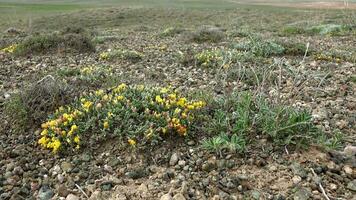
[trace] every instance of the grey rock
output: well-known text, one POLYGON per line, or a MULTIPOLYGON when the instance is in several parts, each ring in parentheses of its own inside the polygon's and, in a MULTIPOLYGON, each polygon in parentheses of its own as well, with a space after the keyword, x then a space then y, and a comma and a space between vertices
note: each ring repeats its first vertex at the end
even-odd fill
POLYGON ((186 200, 186 199, 182 193, 177 193, 177 194, 173 196, 173 200, 186 200))
POLYGON ((66 198, 66 200, 79 200, 79 197, 73 194, 69 194, 66 198))
POLYGON ((311 194, 311 193, 308 189, 304 188, 298 188, 294 195, 293 194, 293 199, 296 200, 308 200, 310 198, 311 194))
POLYGON ((347 188, 352 191, 356 192, 356 180, 352 180, 354 181, 350 181, 347 185, 347 188))
POLYGON ((50 187, 46 185, 45 185, 41 187, 38 194, 38 198, 41 200, 49 200, 53 197, 54 193, 50 187))
POLYGON ((300 176, 302 178, 306 178, 307 176, 307 171, 298 163, 293 163, 291 166, 292 172, 293 170, 294 175, 300 176))
POLYGON ((73 165, 70 163, 65 161, 61 163, 61 168, 64 172, 68 172, 67 173, 72 171, 73 169, 73 165))
POLYGON ((161 196, 160 200, 172 200, 172 198, 171 194, 167 193, 169 194, 163 194, 165 195, 161 196))
POLYGON ((172 166, 176 165, 178 161, 179 158, 177 153, 173 153, 170 159, 169 164, 172 166))
POLYGON ((260 198, 260 192, 256 190, 252 190, 254 191, 251 191, 251 195, 253 198, 254 199, 259 200, 260 198))

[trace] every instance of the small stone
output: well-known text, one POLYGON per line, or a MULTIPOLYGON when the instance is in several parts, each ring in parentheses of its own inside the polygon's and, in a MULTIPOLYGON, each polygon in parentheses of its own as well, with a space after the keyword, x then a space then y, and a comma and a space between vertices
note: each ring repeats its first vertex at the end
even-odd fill
POLYGON ((297 184, 301 182, 302 178, 299 176, 293 176, 292 180, 294 184, 297 184))
POLYGON ((82 154, 84 155, 80 155, 82 156, 80 157, 82 161, 87 162, 89 162, 91 160, 91 156, 88 154, 82 154))
POLYGON ((347 188, 352 191, 356 192, 356 179, 352 181, 351 181, 347 184, 347 188))
POLYGON ((344 172, 349 175, 352 175, 353 174, 353 170, 350 166, 346 165, 343 167, 344 172))
POLYGON ((49 186, 45 185, 46 186, 42 186, 39 191, 38 196, 39 199, 42 200, 49 200, 53 197, 54 193, 49 186))
POLYGON ((352 146, 350 145, 345 147, 343 152, 346 156, 351 157, 355 156, 356 154, 356 146, 352 146))
POLYGON ((301 178, 305 178, 307 177, 307 173, 305 169, 298 163, 293 163, 291 166, 292 172, 293 170, 294 175, 297 175, 301 177, 301 178))
POLYGON ((183 167, 184 165, 185 167, 186 161, 182 160, 181 160, 179 160, 178 163, 178 165, 183 167))
POLYGON ((169 164, 172 166, 176 165, 178 161, 179 157, 178 159, 178 154, 177 153, 173 153, 170 159, 169 164))
POLYGON ((259 200, 260 198, 260 192, 256 190, 253 190, 251 193, 251 195, 254 199, 259 200))
POLYGON ((332 190, 336 190, 337 189, 337 185, 333 183, 330 184, 330 189, 332 190))
POLYGON ((147 193, 148 191, 148 189, 147 184, 146 186, 143 182, 138 188, 138 191, 142 193, 147 193))
POLYGON ((21 166, 18 166, 14 168, 13 173, 16 175, 22 175, 24 171, 23 170, 21 166))
POLYGON ((186 199, 182 193, 177 193, 177 194, 173 196, 173 200, 186 200, 186 199))
POLYGON ((73 167, 73 165, 71 163, 67 162, 62 162, 61 164, 61 168, 63 171, 68 173, 72 171, 73 167))
POLYGON ((64 176, 62 174, 58 174, 57 177, 57 181, 58 179, 59 183, 63 183, 64 181, 64 176))
POLYGON ((310 198, 311 194, 311 192, 305 188, 299 188, 296 192, 293 197, 294 200, 308 200, 310 198))
POLYGON ((69 192, 65 186, 63 185, 62 185, 57 188, 57 192, 60 197, 67 197, 69 193, 69 192))
POLYGON ((73 194, 69 194, 66 198, 66 200, 79 200, 79 197, 73 194))
POLYGON ((113 182, 109 181, 107 181, 102 183, 101 183, 100 187, 103 191, 107 191, 111 190, 113 186, 113 182))
POLYGON ((169 194, 163 194, 165 195, 161 196, 160 200, 172 200, 172 198, 171 194, 167 193, 169 194))

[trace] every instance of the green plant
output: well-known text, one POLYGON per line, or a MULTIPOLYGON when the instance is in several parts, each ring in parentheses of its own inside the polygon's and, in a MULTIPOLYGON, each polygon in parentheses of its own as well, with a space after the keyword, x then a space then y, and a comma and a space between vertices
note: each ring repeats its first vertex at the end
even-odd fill
POLYGON ((15 131, 20 132, 24 131, 29 124, 30 120, 29 119, 29 113, 26 107, 23 102, 22 98, 20 94, 15 94, 11 96, 11 98, 6 101, 5 100, 4 109, 4 114, 7 116, 10 123, 12 127, 11 128, 15 131))
POLYGON ((336 132, 332 134, 331 137, 326 134, 320 134, 319 138, 318 139, 317 143, 321 144, 323 146, 328 149, 334 149, 338 150, 341 149, 344 141, 345 137, 341 132, 336 132))
POLYGON ((220 28, 212 26, 204 26, 195 31, 196 32, 192 32, 188 35, 187 36, 190 41, 193 41, 199 43, 207 42, 211 42, 216 43, 222 41, 225 37, 225 33, 220 28))
POLYGON ((214 68, 229 68, 232 64, 237 62, 241 56, 242 55, 238 52, 233 50, 217 49, 214 49, 210 50, 205 50, 201 52, 196 54, 194 57, 196 61, 196 64, 203 67, 214 68))
POLYGON ((292 26, 288 26, 281 29, 283 30, 280 31, 280 35, 285 36, 289 36, 298 34, 302 34, 306 32, 305 31, 303 28, 299 27, 292 26))
POLYGON ((256 120, 258 131, 265 135, 267 135, 276 143, 282 145, 290 145, 290 144, 299 146, 303 145, 308 144, 313 140, 313 135, 316 130, 311 120, 311 114, 304 110, 299 111, 299 110, 286 106, 276 105, 269 103, 264 99, 259 99, 257 102, 258 111, 256 120))
POLYGON ((52 149, 55 153, 62 150, 70 150, 89 144, 89 140, 97 140, 100 138, 104 138, 109 135, 114 135, 123 138, 127 138, 128 143, 135 146, 137 141, 141 144, 156 143, 165 137, 183 136, 187 136, 189 132, 194 126, 196 117, 201 109, 205 106, 205 102, 201 101, 189 101, 170 88, 152 88, 141 85, 129 87, 125 84, 121 84, 115 87, 105 90, 99 90, 83 96, 75 101, 70 105, 58 108, 54 114, 49 116, 48 120, 41 125, 42 129, 41 137, 38 143, 45 148, 52 149))
POLYGON ((140 61, 143 57, 143 54, 138 52, 134 50, 116 50, 118 49, 114 50, 103 52, 99 55, 99 58, 102 60, 114 61, 119 60, 127 60, 132 62, 136 62, 140 61))
POLYGON ((53 34, 37 35, 30 36, 18 44, 14 52, 15 55, 43 54, 49 53, 62 52, 72 52, 76 53, 83 52, 91 52, 95 51, 95 46, 92 42, 90 37, 84 34, 70 33, 64 34, 64 35, 56 33, 51 33, 53 34))
POLYGON ((166 37, 171 37, 178 34, 182 33, 184 30, 184 29, 176 27, 170 27, 165 29, 164 29, 162 33, 159 35, 166 37))
POLYGON ((230 136, 226 134, 220 134, 220 135, 207 139, 203 140, 202 143, 203 148, 204 148, 210 151, 213 151, 218 154, 221 155, 223 150, 225 149, 232 153, 241 153, 245 151, 246 147, 246 142, 244 137, 236 134, 234 134, 230 136))
POLYGON ((241 51, 248 51, 250 52, 256 56, 261 57, 268 57, 276 55, 282 55, 285 51, 284 47, 272 41, 265 41, 261 38, 255 37, 250 37, 248 41, 246 42, 241 43, 237 44, 234 44, 233 47, 234 48, 241 51))

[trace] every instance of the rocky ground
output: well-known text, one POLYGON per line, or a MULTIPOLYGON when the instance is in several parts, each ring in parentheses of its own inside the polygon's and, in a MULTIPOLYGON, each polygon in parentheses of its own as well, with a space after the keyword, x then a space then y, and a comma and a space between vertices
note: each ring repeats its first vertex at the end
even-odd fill
MULTIPOLYGON (((355 199, 356 193, 356 174, 355 109, 356 105, 355 92, 355 64, 349 61, 319 60, 312 56, 308 56, 303 61, 303 56, 270 57, 270 62, 286 67, 281 70, 281 81, 279 86, 272 85, 262 89, 275 98, 276 90, 285 104, 308 108, 312 111, 315 123, 322 130, 332 135, 336 131, 341 131, 345 136, 340 150, 326 150, 318 146, 313 146, 306 150, 283 149, 276 147, 264 138, 256 138, 256 142, 242 155, 230 154, 216 155, 202 149, 198 138, 178 141, 166 141, 151 150, 143 149, 128 149, 126 145, 114 138, 84 149, 79 153, 72 155, 54 155, 35 144, 39 136, 39 124, 34 125, 24 133, 18 133, 14 131, 5 116, 1 113, 0 156, 0 199, 64 199, 68 200, 85 199, 173 199, 177 200, 192 199, 293 199, 297 200, 316 199, 355 199), (285 69, 291 70, 296 75, 292 76, 285 69)), ((197 67, 194 63, 184 65, 177 61, 177 55, 190 49, 197 50, 214 47, 227 47, 232 41, 241 41, 246 38, 231 36, 227 29, 228 40, 214 44, 201 44, 185 42, 184 34, 162 38, 156 28, 135 27, 124 32, 114 29, 105 29, 100 32, 103 36, 109 33, 114 39, 97 46, 97 53, 73 55, 60 54, 24 57, 16 57, 6 54, 0 54, 1 100, 2 104, 25 85, 35 82, 45 75, 50 74, 59 79, 58 70, 64 68, 82 68, 88 66, 109 66, 116 79, 128 83, 141 83, 157 85, 171 85, 185 91, 196 89, 210 90, 218 94, 231 88, 238 90, 253 90, 260 87, 248 85, 235 79, 226 79, 222 86, 219 76, 227 76, 231 71, 218 72, 214 70, 197 67), (132 62, 123 60, 112 62, 100 60, 99 53, 114 48, 134 49, 144 55, 140 62, 132 62)), ((314 36, 299 36, 298 41, 305 43, 309 42, 314 49, 323 50, 350 47, 356 42, 352 36, 336 37, 314 36)), ((75 77, 65 77, 66 82, 75 86, 78 82, 75 77)), ((84 88, 107 86, 108 82, 84 88)), ((264 37, 271 37, 271 32, 264 37)), ((254 66, 259 64, 250 63, 254 66)), ((289 39, 282 37, 278 39, 289 39)))

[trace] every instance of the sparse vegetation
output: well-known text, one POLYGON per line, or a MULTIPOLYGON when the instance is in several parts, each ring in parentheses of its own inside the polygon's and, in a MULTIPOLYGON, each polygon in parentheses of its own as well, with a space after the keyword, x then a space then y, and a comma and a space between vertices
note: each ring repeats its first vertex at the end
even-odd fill
POLYGON ((195 31, 196 32, 186 33, 189 35, 185 36, 189 39, 188 40, 199 43, 207 42, 211 42, 214 43, 222 41, 225 37, 225 34, 222 29, 217 27, 211 26, 202 26, 202 27, 195 31))

